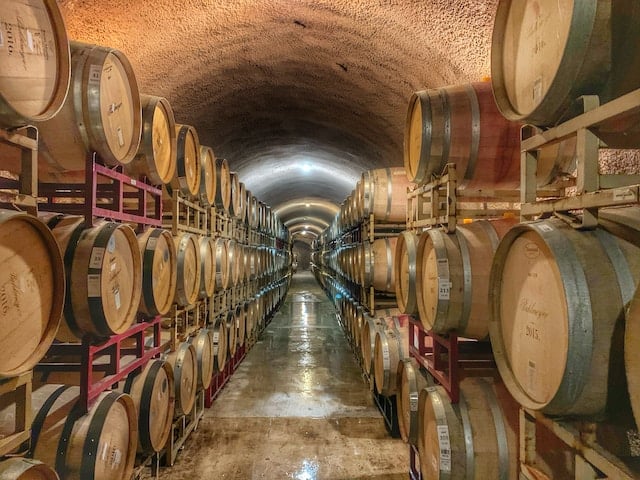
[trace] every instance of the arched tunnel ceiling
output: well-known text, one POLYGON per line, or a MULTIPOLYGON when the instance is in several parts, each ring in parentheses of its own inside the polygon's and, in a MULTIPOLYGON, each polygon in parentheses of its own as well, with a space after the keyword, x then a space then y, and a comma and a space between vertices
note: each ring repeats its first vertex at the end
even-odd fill
POLYGON ((304 198, 316 198, 337 205, 349 194, 363 170, 402 163, 403 130, 408 99, 413 91, 467 81, 478 81, 489 74, 489 46, 497 0, 470 1, 356 0, 163 0, 145 1, 117 0, 59 0, 70 38, 121 49, 134 66, 141 92, 169 98, 179 122, 196 126, 202 143, 211 146, 219 157, 226 157, 249 190, 276 210, 283 206, 290 208, 282 219, 315 217, 314 226, 329 220, 326 209, 306 208, 304 198))

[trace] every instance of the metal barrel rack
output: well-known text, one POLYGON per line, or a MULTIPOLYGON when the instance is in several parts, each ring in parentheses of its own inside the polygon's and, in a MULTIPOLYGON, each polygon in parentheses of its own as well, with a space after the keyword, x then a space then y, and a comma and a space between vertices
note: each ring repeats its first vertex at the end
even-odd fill
MULTIPOLYGON (((640 147, 637 137, 637 126, 640 122, 640 88, 600 106, 597 96, 585 96, 578 99, 584 113, 547 130, 528 125, 522 128, 521 139, 521 219, 526 220, 556 216, 577 229, 592 229, 597 226, 600 208, 634 205, 640 204, 640 175, 616 174, 601 174, 599 167, 599 148, 611 144, 622 149, 636 149, 640 147), (540 149, 568 139, 574 139, 576 143, 576 176, 569 185, 575 189, 575 193, 542 199, 536 184, 536 171, 540 149)), ((519 448, 520 476, 522 480, 538 480, 539 474, 536 468, 536 430, 542 428, 564 443, 574 462, 576 480, 603 478, 626 480, 638 478, 638 473, 631 470, 627 464, 607 450, 606 445, 599 445, 596 440, 599 424, 551 418, 541 413, 521 407, 519 427, 519 448)))

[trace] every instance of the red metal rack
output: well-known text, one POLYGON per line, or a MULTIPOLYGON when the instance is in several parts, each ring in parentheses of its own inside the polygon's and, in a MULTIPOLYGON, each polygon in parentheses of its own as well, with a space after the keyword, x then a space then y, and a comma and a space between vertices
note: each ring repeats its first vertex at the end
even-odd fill
POLYGON ((39 197, 46 199, 39 204, 41 209, 67 214, 83 215, 87 226, 93 225, 94 218, 105 218, 115 221, 139 224, 140 230, 146 226, 160 227, 162 223, 162 194, 161 190, 142 181, 134 179, 122 173, 121 167, 109 168, 99 164, 95 152, 87 157, 84 183, 38 183, 39 197))
POLYGON ((433 333, 424 330, 418 319, 409 315, 409 351, 411 356, 434 377, 437 382, 443 386, 453 403, 459 403, 459 385, 461 378, 461 372, 468 369, 495 369, 495 364, 490 343, 459 338, 455 332, 451 332, 446 336, 433 333))
POLYGON ((226 363, 225 367, 222 372, 217 372, 214 376, 209 388, 205 390, 205 407, 210 408, 215 400, 227 383, 232 374, 235 372, 239 365, 244 359, 247 353, 246 344, 237 349, 235 355, 230 358, 226 363))
POLYGON ((159 316, 151 320, 137 323, 124 333, 112 336, 104 342, 98 345, 93 345, 90 338, 83 339, 82 343, 58 343, 51 346, 45 359, 35 367, 37 372, 76 372, 80 374, 80 404, 86 412, 100 394, 126 378, 132 371, 145 365, 151 358, 158 357, 169 345, 161 345, 161 325, 162 317, 159 316), (135 355, 136 359, 125 365, 121 365, 121 360, 124 355, 135 355), (149 347, 145 345, 147 338, 151 338, 148 329, 152 329, 153 346, 149 347), (108 363, 95 364, 96 359, 109 356, 108 363), (101 372, 105 374, 104 378, 94 381, 94 372, 101 372), (130 347, 131 340, 135 340, 135 346, 130 347), (68 357, 73 357, 74 361, 68 361, 68 357))
POLYGON ((419 454, 416 445, 409 444, 410 467, 409 476, 410 480, 422 480, 422 474, 421 472, 419 454))

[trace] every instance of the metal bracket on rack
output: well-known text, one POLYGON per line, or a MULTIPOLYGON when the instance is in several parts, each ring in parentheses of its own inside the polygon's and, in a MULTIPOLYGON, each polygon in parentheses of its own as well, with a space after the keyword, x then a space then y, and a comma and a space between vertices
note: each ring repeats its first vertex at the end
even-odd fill
POLYGON ((140 231, 147 226, 161 227, 162 212, 161 190, 142 181, 134 179, 121 172, 121 167, 111 168, 98 164, 96 153, 87 155, 84 183, 38 183, 39 195, 45 199, 40 205, 42 209, 67 214, 84 215, 86 226, 93 226, 95 218, 105 218, 113 221, 138 224, 140 231))
POLYGON ((51 346, 44 360, 36 366, 35 370, 39 372, 79 372, 80 384, 80 396, 79 403, 86 413, 101 393, 123 380, 133 371, 145 365, 149 360, 158 356, 168 349, 168 345, 161 344, 160 329, 162 317, 158 316, 151 320, 136 323, 128 330, 121 334, 112 336, 104 342, 94 345, 94 340, 88 337, 84 338, 82 343, 58 343, 51 346), (124 366, 121 362, 122 357, 128 355, 135 355, 136 359, 124 366), (104 377, 99 380, 95 381, 93 372, 104 372, 104 377), (95 364, 95 360, 102 357, 108 357, 108 363, 95 364), (146 340, 152 336, 154 344, 148 348, 146 340), (128 345, 126 340, 135 341, 134 348, 128 345), (65 360, 72 357, 72 361, 65 360))

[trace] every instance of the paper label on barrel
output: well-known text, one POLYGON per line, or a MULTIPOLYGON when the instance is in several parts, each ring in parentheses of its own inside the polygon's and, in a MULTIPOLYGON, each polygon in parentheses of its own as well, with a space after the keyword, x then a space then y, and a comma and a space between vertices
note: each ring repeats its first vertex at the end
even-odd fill
POLYGON ((115 236, 112 235, 109 240, 107 246, 107 250, 109 253, 113 253, 115 251, 116 245, 116 241, 115 236))
POLYGON ((438 281, 438 299, 441 300, 449 300, 450 296, 451 282, 448 281, 448 279, 443 279, 439 278, 438 281))
POLYGON ((547 233, 553 231, 554 229, 551 225, 544 223, 543 223, 538 226, 538 227, 542 232, 546 232, 547 233))
POLYGON ((440 457, 440 472, 447 473, 451 472, 451 457, 450 442, 449 435, 448 426, 444 425, 438 425, 437 430, 439 443, 440 457))
POLYGON ((89 71, 89 75, 88 82, 91 83, 100 83, 102 71, 102 67, 99 65, 91 65, 89 71))
POLYGON ((34 41, 32 32, 28 29, 27 28, 26 33, 27 45, 30 51, 33 52, 34 50, 34 41))
POLYGON ((157 237, 152 237, 148 239, 146 246, 146 250, 153 250, 157 247, 156 246, 158 239, 157 237))
POLYGON ((121 300, 119 290, 116 290, 114 293, 114 300, 117 311, 118 310, 121 308, 121 300))
POLYGON ((102 268, 103 261, 105 252, 105 248, 101 247, 93 247, 92 251, 89 264, 89 268, 98 269, 102 268))
POLYGON ((101 297, 101 276, 98 274, 89 274, 87 277, 87 287, 88 297, 101 297))
POLYGON ((382 348, 383 358, 384 363, 385 367, 388 367, 389 366, 390 358, 390 354, 388 346, 389 345, 385 343, 382 348))
POLYGON ((1 29, 0 32, 0 48, 3 48, 4 46, 4 35, 1 29))
POLYGON ((217 343, 219 340, 219 332, 215 332, 213 335, 213 341, 217 343))
POLYGON ((116 129, 117 135, 118 143, 120 147, 122 147, 126 144, 125 143, 123 132, 121 127, 117 127, 117 131, 116 129))
POLYGON ((419 393, 411 393, 409 397, 410 405, 410 411, 415 412, 418 410, 419 397, 419 393))

